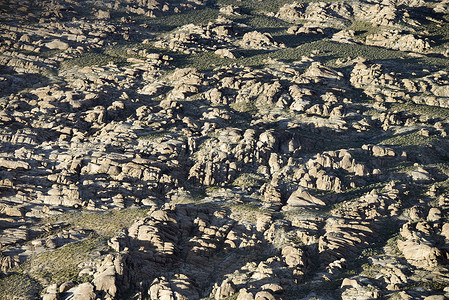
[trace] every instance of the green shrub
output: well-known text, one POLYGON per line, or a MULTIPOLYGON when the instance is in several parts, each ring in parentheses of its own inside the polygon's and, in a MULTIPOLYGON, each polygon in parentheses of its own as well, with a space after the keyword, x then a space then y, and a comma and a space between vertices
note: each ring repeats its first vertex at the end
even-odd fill
POLYGON ((241 102, 237 103, 235 102, 230 104, 230 107, 234 110, 241 113, 248 113, 252 114, 256 112, 257 110, 256 106, 251 102, 241 102))
POLYGON ((34 278, 42 282, 46 281, 47 282, 61 284, 66 281, 70 280, 75 281, 86 281, 77 277, 80 270, 78 266, 80 263, 88 261, 94 251, 106 250, 107 248, 106 240, 94 234, 90 234, 87 238, 80 241, 67 244, 59 248, 40 253, 29 258, 20 268, 24 274, 28 274, 34 278))
POLYGON ((440 139, 436 136, 428 136, 430 137, 423 136, 419 134, 415 131, 416 132, 411 132, 403 134, 398 134, 390 138, 388 138, 380 142, 379 141, 379 145, 394 146, 399 146, 403 147, 412 146, 419 146, 424 145, 433 141, 440 139))
POLYGON ((419 115, 423 115, 428 117, 431 118, 439 118, 447 120, 449 119, 449 109, 435 106, 424 105, 420 105, 411 103, 405 103, 403 104, 399 103, 395 103, 391 105, 390 110, 393 111, 405 111, 419 115))
POLYGON ((27 275, 23 274, 12 274, 0 279, 0 299, 6 300, 21 299, 39 299, 39 293, 42 288, 39 282, 27 275))
POLYGON ((111 62, 117 65, 123 65, 127 64, 126 59, 122 57, 109 55, 103 52, 87 52, 80 55, 71 59, 66 60, 61 63, 61 69, 68 69, 72 68, 76 66, 80 67, 93 66, 103 66, 108 64, 111 62))
POLYGON ((233 183, 234 185, 242 187, 259 187, 266 181, 264 177, 260 175, 252 173, 242 173, 233 183))
POLYGON ((67 224, 73 228, 88 230, 93 231, 100 236, 106 238, 111 238, 119 231, 125 228, 127 228, 138 218, 146 216, 149 209, 139 209, 132 208, 128 209, 107 211, 106 213, 100 212, 67 213, 44 219, 42 223, 63 223, 67 224))
POLYGON ((165 136, 166 134, 166 132, 153 132, 155 133, 146 134, 148 135, 139 136, 138 139, 147 140, 154 140, 165 136))
POLYGON ((368 248, 366 248, 362 250, 361 257, 370 257, 380 255, 384 252, 380 249, 368 248))
POLYGON ((391 238, 387 240, 386 245, 386 246, 390 247, 391 250, 394 254, 398 256, 402 256, 402 252, 399 250, 398 245, 398 240, 401 240, 402 238, 399 233, 395 233, 391 238))
POLYGON ((175 14, 171 13, 166 15, 155 18, 146 18, 143 20, 146 24, 153 25, 159 30, 165 31, 174 29, 174 28, 188 24, 206 24, 213 21, 217 18, 219 13, 217 9, 207 8, 202 9, 190 10, 175 14))
POLYGON ((371 34, 379 33, 380 29, 381 28, 373 26, 372 23, 364 21, 354 21, 351 26, 350 29, 354 31, 355 33, 356 39, 361 42, 364 42, 366 37, 371 34))
POLYGON ((445 287, 449 286, 448 285, 447 282, 440 281, 436 280, 428 281, 430 280, 420 280, 422 281, 418 281, 411 283, 404 287, 405 290, 409 290, 419 288, 424 288, 425 290, 434 291, 443 291, 445 287))

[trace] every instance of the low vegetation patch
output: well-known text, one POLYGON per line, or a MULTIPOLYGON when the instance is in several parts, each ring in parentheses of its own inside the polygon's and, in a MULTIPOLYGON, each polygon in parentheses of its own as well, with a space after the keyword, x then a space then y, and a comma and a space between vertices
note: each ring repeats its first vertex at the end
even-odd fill
POLYGON ((424 136, 417 133, 417 131, 413 131, 415 132, 410 132, 402 134, 398 134, 392 137, 386 139, 380 142, 379 145, 392 146, 399 146, 403 147, 412 146, 419 146, 423 145, 439 140, 439 137, 434 135, 432 136, 424 136))
POLYGON ((42 287, 38 281, 25 274, 16 273, 11 275, 6 276, 0 279, 0 299, 6 300, 25 299, 38 299, 40 291, 42 287))
POLYGON ((260 175, 252 173, 242 173, 234 182, 233 184, 240 187, 259 187, 266 181, 265 178, 260 175))
POLYGON ((61 69, 68 69, 72 68, 76 66, 80 67, 93 66, 103 66, 108 64, 112 62, 117 65, 123 65, 127 64, 126 58, 118 56, 114 56, 107 54, 104 52, 87 52, 75 57, 71 59, 66 60, 61 63, 61 69))
POLYGON ((149 209, 125 209, 123 210, 117 210, 109 211, 105 213, 101 212, 70 213, 68 213, 61 215, 50 217, 43 220, 43 223, 64 223, 74 228, 79 229, 90 230, 101 236, 99 237, 109 238, 113 237, 119 231, 130 226, 137 218, 146 216, 149 209))
POLYGON ((47 251, 32 257, 25 263, 21 267, 23 274, 29 273, 28 274, 42 282, 45 281, 61 284, 69 280, 80 282, 88 280, 90 278, 83 278, 78 276, 80 269, 79 264, 83 262, 89 261, 93 253, 102 251, 107 250, 108 247, 105 239, 95 234, 92 234, 81 241, 67 244, 54 250, 47 251))

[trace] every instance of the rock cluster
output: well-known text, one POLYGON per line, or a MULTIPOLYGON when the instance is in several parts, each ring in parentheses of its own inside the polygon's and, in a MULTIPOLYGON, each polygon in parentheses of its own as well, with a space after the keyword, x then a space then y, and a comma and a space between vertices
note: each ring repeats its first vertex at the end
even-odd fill
POLYGON ((449 81, 447 66, 447 41, 440 36, 448 27, 448 1, 394 0, 337 1, 277 4, 253 1, 238 2, 187 0, 54 1, 44 2, 24 0, 0 4, 0 299, 241 299, 442 299, 449 296, 449 228, 446 216, 449 211, 448 179, 449 81))
POLYGON ((427 39, 416 36, 413 27, 421 25, 417 20, 410 18, 410 14, 414 14, 413 10, 424 6, 422 1, 411 1, 407 4, 391 1, 348 1, 339 1, 327 3, 323 2, 301 3, 296 2, 282 6, 276 14, 276 17, 287 22, 297 24, 305 24, 298 31, 292 26, 287 33, 294 34, 302 33, 311 34, 316 34, 322 28, 334 28, 341 31, 337 34, 333 36, 333 40, 342 43, 354 43, 354 31, 345 29, 351 24, 360 23, 370 25, 366 27, 378 28, 376 33, 368 35, 364 40, 358 41, 364 44, 404 51, 419 52, 423 52, 429 49, 431 42, 427 39), (318 30, 310 30, 307 28, 317 28, 318 30))

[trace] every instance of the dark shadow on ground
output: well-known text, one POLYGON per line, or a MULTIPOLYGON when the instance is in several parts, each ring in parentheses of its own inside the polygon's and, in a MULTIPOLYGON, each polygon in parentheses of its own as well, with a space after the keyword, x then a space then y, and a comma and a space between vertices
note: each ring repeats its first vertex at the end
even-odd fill
POLYGON ((0 97, 6 96, 12 94, 16 94, 23 90, 33 88, 33 89, 48 85, 50 81, 49 77, 39 74, 22 74, 18 73, 11 68, 6 66, 0 66, 0 72, 1 76, 6 79, 0 82, 0 97))

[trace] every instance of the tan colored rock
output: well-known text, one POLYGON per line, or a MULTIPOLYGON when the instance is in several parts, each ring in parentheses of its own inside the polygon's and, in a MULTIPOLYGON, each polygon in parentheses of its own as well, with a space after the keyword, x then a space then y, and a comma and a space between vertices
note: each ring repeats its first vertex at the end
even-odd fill
POLYGON ((64 293, 66 292, 75 286, 75 285, 72 281, 68 281, 60 285, 59 290, 60 293, 64 293))
POLYGON ((441 230, 441 235, 447 240, 449 240, 449 223, 444 223, 441 230))
POLYGON ((428 171, 421 167, 418 167, 417 169, 411 172, 411 176, 414 181, 423 182, 428 182, 432 181, 432 177, 428 171))
POLYGON ((262 33, 257 31, 253 31, 251 32, 245 33, 241 41, 240 42, 240 46, 245 49, 268 49, 285 48, 284 44, 275 42, 273 38, 270 34, 266 33, 262 33))
POLYGON ((313 62, 303 75, 307 77, 317 78, 321 78, 331 80, 342 80, 343 78, 343 74, 323 65, 319 62, 313 62))
POLYGON ((111 297, 115 297, 117 291, 115 273, 115 269, 113 265, 107 267, 103 266, 94 276, 93 284, 95 285, 97 291, 103 291, 108 295, 111 297))
POLYGON ((226 15, 231 16, 236 16, 240 15, 240 10, 238 6, 232 5, 228 5, 220 8, 219 12, 226 15))
POLYGON ((437 222, 441 221, 442 212, 441 211, 439 208, 432 207, 429 211, 427 218, 427 221, 432 222, 437 222))
POLYGON ((287 201, 287 206, 283 207, 283 210, 294 209, 294 208, 303 207, 319 207, 324 206, 327 204, 325 202, 311 195, 304 189, 300 187, 296 191, 291 194, 287 201))
POLYGON ((446 299, 445 295, 430 295, 432 296, 428 296, 423 299, 425 300, 442 300, 446 299))
POLYGON ((442 255, 441 251, 439 249, 428 244, 422 243, 419 241, 408 240, 404 241, 398 240, 398 246, 399 250, 403 253, 408 262, 418 267, 429 268, 434 267, 438 265, 438 261, 441 259, 442 255))
POLYGON ((215 298, 216 300, 223 299, 227 298, 235 294, 236 290, 235 286, 231 280, 225 279, 217 290, 215 294, 215 298))
POLYGON ((254 300, 254 295, 250 292, 247 291, 247 289, 243 288, 244 289, 240 289, 237 298, 237 300, 254 300))
POLYGON ((6 274, 4 273, 6 273, 11 269, 19 265, 20 261, 19 257, 17 256, 4 256, 4 255, 0 253, 0 273, 6 274))
POLYGON ((21 217, 25 216, 25 212, 26 210, 24 207, 20 206, 14 206, 4 205, 0 205, 0 213, 11 217, 21 217))
POLYGON ((83 283, 76 287, 74 291, 73 292, 73 299, 76 300, 94 300, 96 299, 96 295, 94 291, 94 287, 91 283, 85 282, 87 283, 83 283))
POLYGON ((418 52, 422 52, 430 48, 430 43, 425 39, 416 36, 412 34, 408 34, 404 35, 397 32, 390 31, 388 32, 378 33, 370 35, 366 37, 366 44, 371 45, 382 47, 390 48, 395 50, 408 51, 418 52))
POLYGON ((109 11, 99 10, 95 14, 98 19, 110 19, 111 15, 110 17, 110 13, 109 11))
POLYGON ((223 58, 225 58, 236 59, 237 57, 231 50, 227 49, 217 49, 214 53, 219 56, 223 58))
POLYGON ((254 299, 257 300, 276 300, 276 299, 270 292, 266 291, 261 291, 257 293, 256 294, 254 299))
POLYGON ((46 43, 45 42, 45 46, 50 49, 65 50, 67 50, 69 48, 69 44, 58 39, 56 39, 50 42, 46 43))
POLYGON ((7 159, 3 158, 0 158, 0 167, 6 168, 9 169, 20 169, 18 168, 25 169, 30 169, 31 167, 28 163, 24 161, 12 160, 7 159))
POLYGON ((283 248, 281 253, 284 258, 287 265, 292 268, 300 267, 304 266, 304 253, 300 250, 291 246, 288 246, 283 248))
POLYGON ((306 5, 302 3, 295 3, 297 2, 290 4, 286 4, 279 9, 279 11, 276 16, 281 19, 288 22, 293 23, 297 23, 301 21, 304 16, 306 5))
POLYGON ((279 187, 272 184, 267 184, 264 186, 263 203, 264 207, 269 207, 278 210, 282 205, 282 195, 281 191, 279 187))

